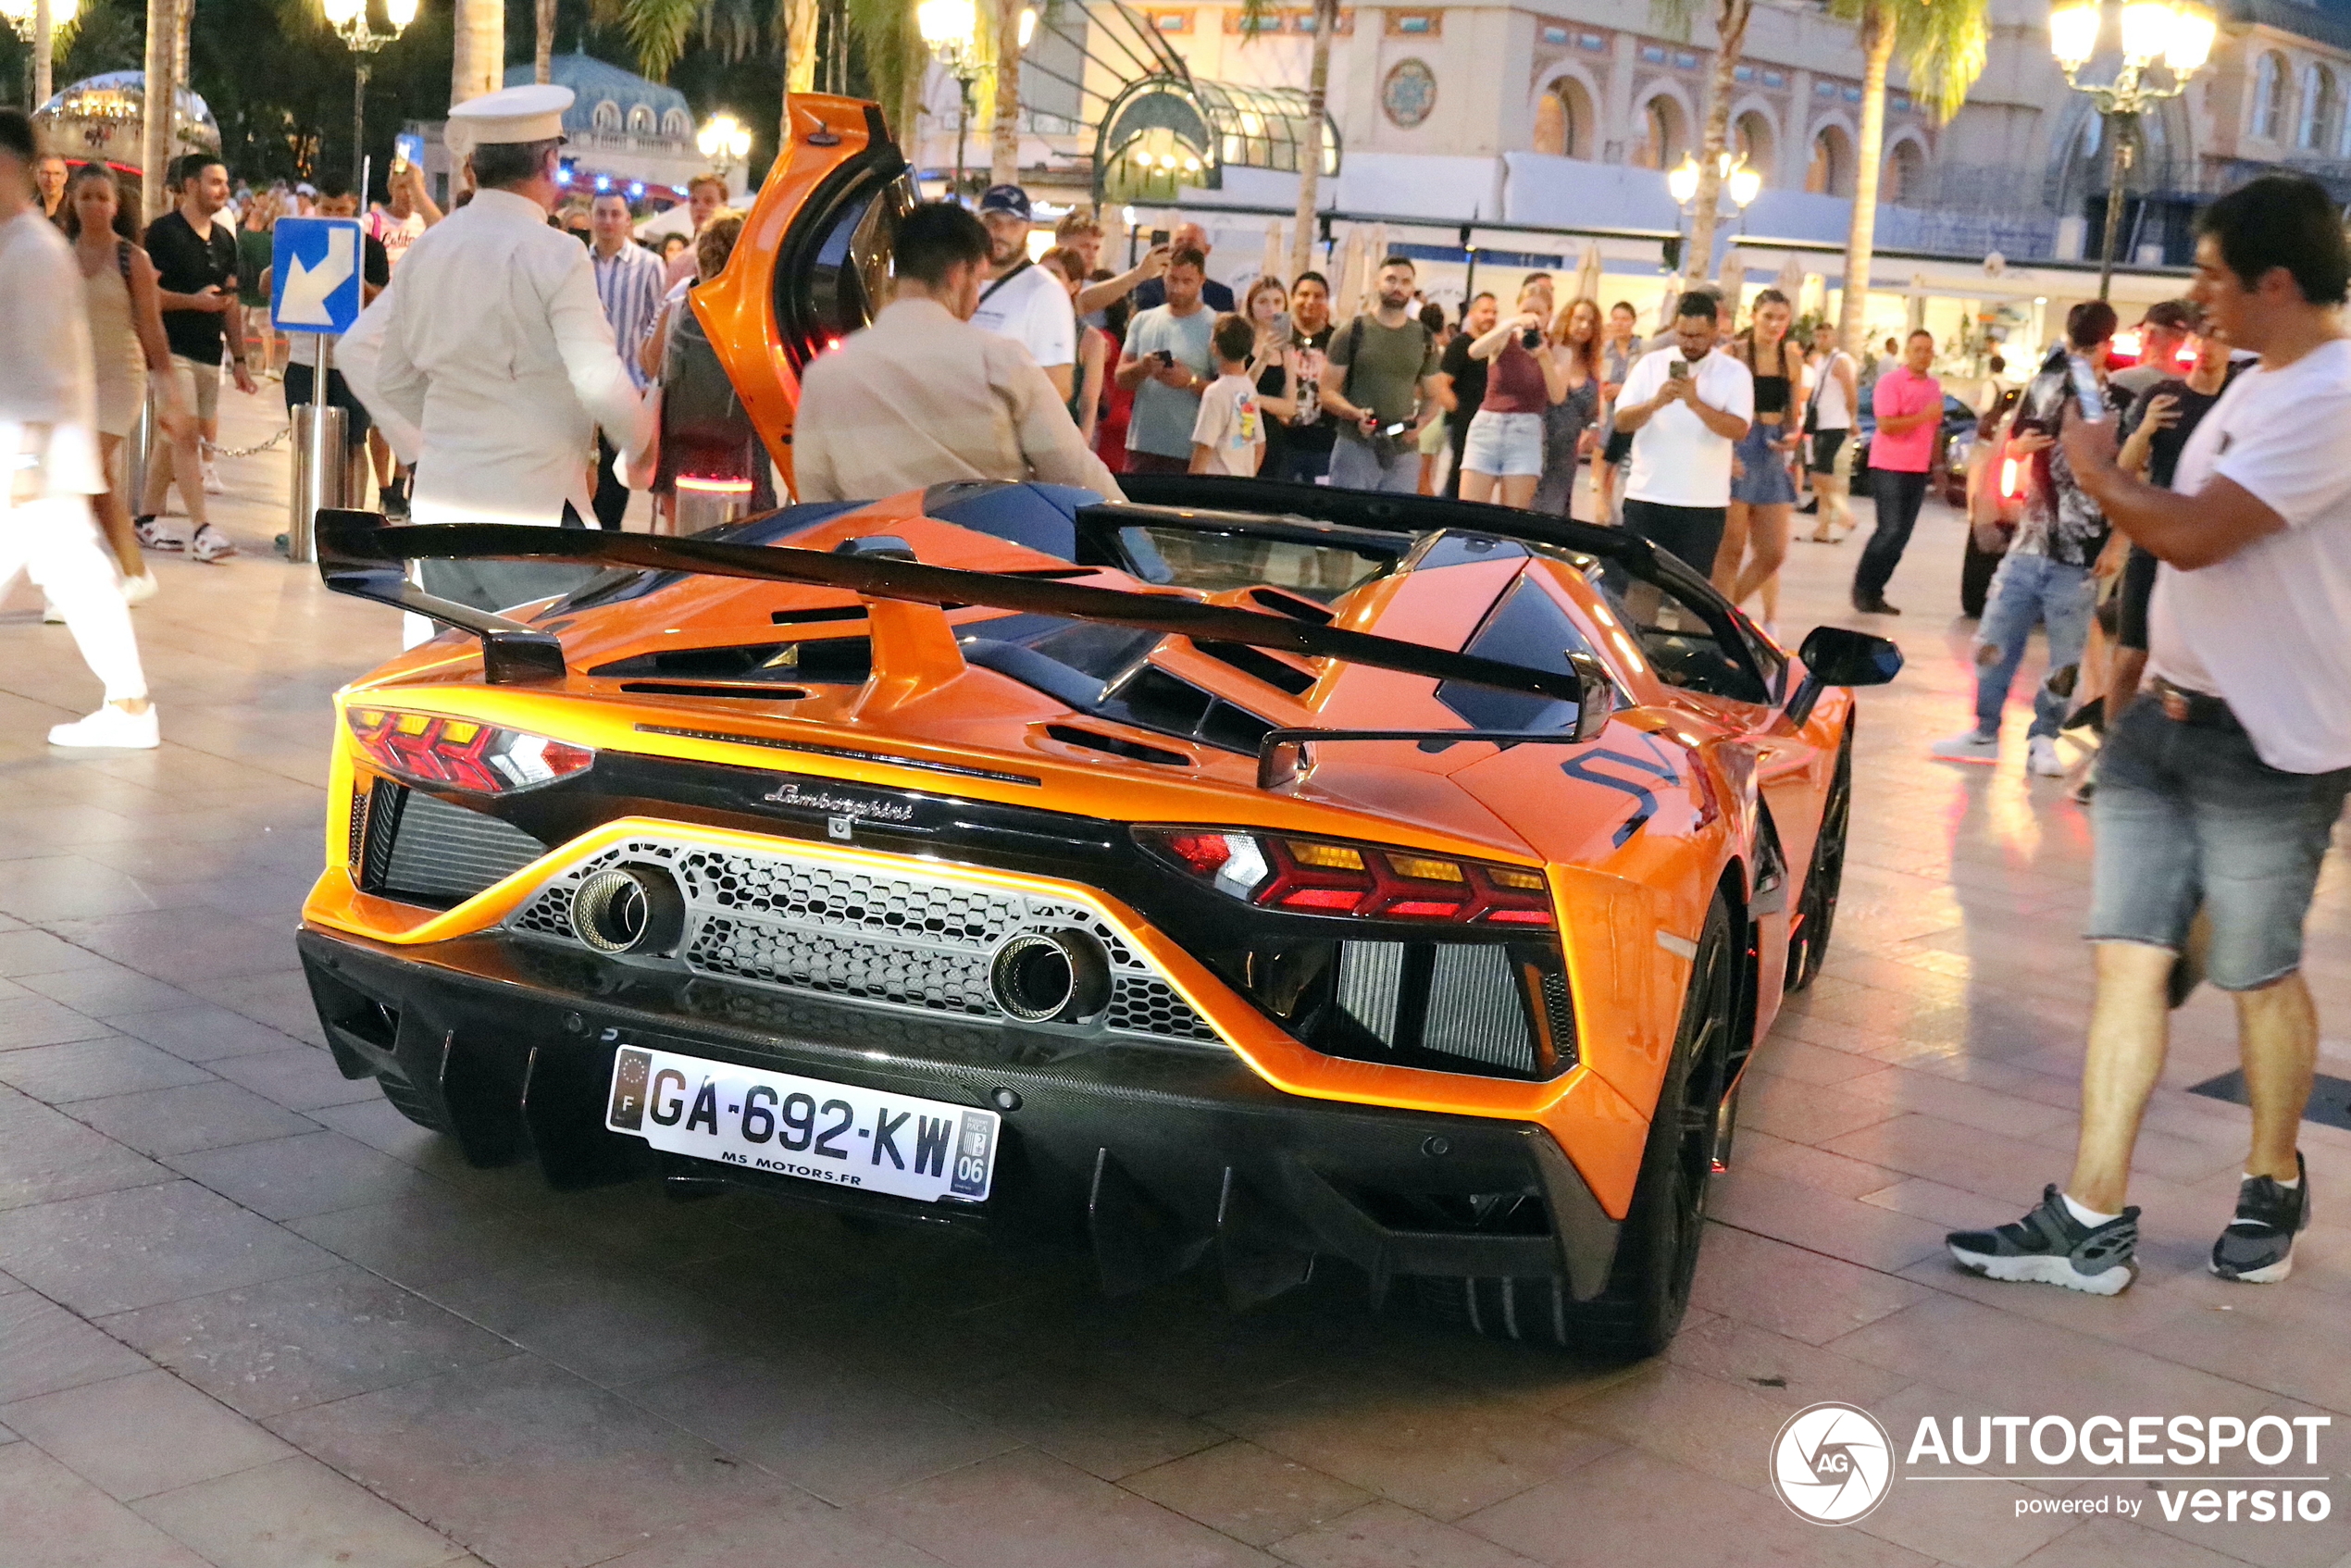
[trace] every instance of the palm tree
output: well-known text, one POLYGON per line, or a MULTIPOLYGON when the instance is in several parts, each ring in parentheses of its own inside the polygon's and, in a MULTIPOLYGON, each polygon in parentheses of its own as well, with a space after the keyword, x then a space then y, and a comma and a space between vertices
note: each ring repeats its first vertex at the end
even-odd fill
POLYGON ((992 0, 994 47, 992 132, 989 183, 996 184, 1016 183, 1018 172, 1021 53, 1020 22, 1026 0, 992 0))
POLYGON ((1839 327, 1840 344, 1849 353, 1860 353, 1874 237, 1875 211, 1882 172, 1885 88, 1889 64, 1899 48, 1914 96, 1932 105, 1941 119, 1947 121, 1964 103, 1967 93, 1985 67, 1989 30, 1989 0, 1830 0, 1833 15, 1856 22, 1865 64, 1851 218, 1844 261, 1839 327))
MULTIPOLYGON (((1298 149, 1299 184, 1288 262, 1289 276, 1294 280, 1312 267, 1319 199, 1319 184, 1327 132, 1325 109, 1332 41, 1339 23, 1339 0, 1315 0, 1306 114, 1308 123, 1304 144, 1298 149)), ((1277 26, 1272 0, 1244 0, 1240 26, 1245 44, 1277 26)))
MULTIPOLYGON (((1753 0, 1714 0, 1714 24, 1718 41, 1712 65, 1706 118, 1698 159, 1699 179, 1693 207, 1691 240, 1686 259, 1686 276, 1694 283, 1710 273, 1724 152, 1729 141, 1729 116, 1736 72, 1753 8, 1753 0)), ((1652 0, 1652 13, 1663 27, 1683 38, 1688 35, 1693 0, 1652 0)), ((1736 299, 1728 302, 1735 312, 1736 299)))
POLYGON ((504 0, 454 0, 454 29, 451 106, 498 89, 503 85, 504 49, 504 0))
POLYGON ((552 64, 558 0, 535 0, 535 37, 534 81, 544 85, 552 81, 552 64))

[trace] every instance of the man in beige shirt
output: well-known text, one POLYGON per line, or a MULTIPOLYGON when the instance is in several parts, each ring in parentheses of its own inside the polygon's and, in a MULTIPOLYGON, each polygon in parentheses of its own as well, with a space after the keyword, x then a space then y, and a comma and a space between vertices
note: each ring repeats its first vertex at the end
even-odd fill
POLYGON ((990 247, 987 230, 964 207, 939 202, 915 207, 900 225, 895 241, 896 293, 874 322, 809 365, 803 376, 793 442, 795 498, 802 502, 875 499, 946 481, 1039 481, 1080 487, 1113 500, 1125 499, 1113 476, 1084 441, 1044 372, 1020 343, 970 325, 990 247))

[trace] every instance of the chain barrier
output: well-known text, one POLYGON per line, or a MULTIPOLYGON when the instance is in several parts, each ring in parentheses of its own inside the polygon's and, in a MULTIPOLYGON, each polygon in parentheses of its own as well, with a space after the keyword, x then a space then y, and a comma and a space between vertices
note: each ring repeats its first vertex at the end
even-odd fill
POLYGON ((290 424, 263 442, 252 446, 241 448, 224 448, 208 442, 200 442, 207 459, 240 458, 251 456, 273 449, 287 440, 292 431, 290 424))

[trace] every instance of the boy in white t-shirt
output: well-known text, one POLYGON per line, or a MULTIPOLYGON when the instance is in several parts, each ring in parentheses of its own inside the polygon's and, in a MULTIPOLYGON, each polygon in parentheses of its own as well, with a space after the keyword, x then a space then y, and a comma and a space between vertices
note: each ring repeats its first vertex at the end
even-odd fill
POLYGON ((1248 360, 1256 342, 1256 330, 1247 319, 1229 312, 1218 317, 1212 330, 1212 344, 1220 375, 1202 393, 1193 430, 1189 473, 1256 477, 1263 457, 1266 439, 1263 415, 1258 404, 1256 387, 1246 372, 1248 360))

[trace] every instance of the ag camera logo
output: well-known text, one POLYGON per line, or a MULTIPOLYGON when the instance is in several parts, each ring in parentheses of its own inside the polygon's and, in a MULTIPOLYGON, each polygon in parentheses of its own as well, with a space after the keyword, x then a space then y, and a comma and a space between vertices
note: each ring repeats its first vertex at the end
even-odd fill
POLYGON ((1789 1509, 1809 1522, 1832 1526, 1851 1524, 1870 1514, 1890 1490, 1894 1469, 1894 1449, 1885 1429, 1869 1413, 1847 1403, 1825 1401, 1800 1410, 1783 1425, 1771 1447, 1772 1476, 1775 1491, 1789 1509))

